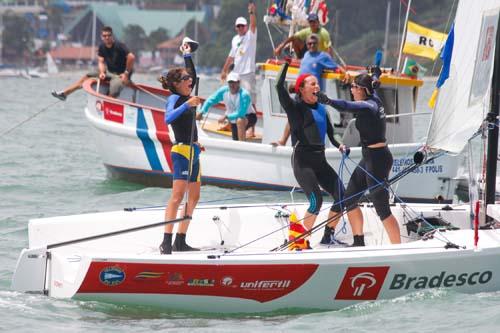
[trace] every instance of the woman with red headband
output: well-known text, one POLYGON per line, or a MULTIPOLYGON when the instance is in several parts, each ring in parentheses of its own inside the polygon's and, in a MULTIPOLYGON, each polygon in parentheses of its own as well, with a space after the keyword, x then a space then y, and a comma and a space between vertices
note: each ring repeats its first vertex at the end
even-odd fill
MULTIPOLYGON (((309 201, 309 207, 304 218, 304 226, 308 231, 312 228, 322 205, 322 194, 320 186, 336 200, 329 214, 330 219, 341 209, 333 209, 334 206, 338 205, 344 188, 336 172, 327 162, 325 154, 325 140, 327 135, 333 145, 342 151, 345 147, 335 140, 333 133, 333 127, 330 121, 324 105, 320 104, 316 95, 320 90, 317 78, 310 74, 302 74, 297 79, 295 85, 296 99, 292 98, 285 87, 285 79, 289 64, 285 63, 281 69, 277 80, 276 87, 280 103, 286 112, 291 129, 292 144, 294 148, 292 158, 292 165, 295 178, 305 193, 309 201)), ((328 234, 324 236, 322 243, 329 243, 332 235, 328 234)))
POLYGON ((331 106, 342 112, 354 113, 356 120, 355 125, 359 132, 362 146, 362 158, 351 177, 345 195, 346 201, 344 206, 348 208, 348 215, 354 238, 354 246, 364 246, 363 221, 363 215, 357 203, 367 189, 370 189, 370 197, 377 213, 382 222, 391 242, 395 244, 401 242, 399 224, 390 210, 388 189, 379 185, 387 180, 393 163, 393 157, 387 145, 385 136, 386 128, 385 114, 383 105, 375 90, 380 83, 378 79, 381 73, 379 68, 375 68, 374 75, 361 74, 356 77, 351 85, 351 92, 355 101, 330 99, 322 93, 317 93, 320 102, 331 106))

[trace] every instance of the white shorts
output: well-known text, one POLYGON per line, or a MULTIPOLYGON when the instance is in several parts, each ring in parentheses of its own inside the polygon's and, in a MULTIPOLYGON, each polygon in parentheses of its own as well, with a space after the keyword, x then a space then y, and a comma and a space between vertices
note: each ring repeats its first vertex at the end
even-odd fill
POLYGON ((252 100, 252 104, 256 104, 256 78, 255 73, 249 73, 247 74, 241 74, 239 75, 240 79, 240 84, 242 88, 243 88, 249 92, 252 100))

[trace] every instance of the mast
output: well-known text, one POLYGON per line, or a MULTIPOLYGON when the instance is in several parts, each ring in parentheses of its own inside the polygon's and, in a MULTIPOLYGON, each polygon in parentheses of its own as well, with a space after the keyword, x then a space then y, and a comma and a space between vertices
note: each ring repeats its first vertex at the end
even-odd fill
MULTIPOLYGON (((494 125, 488 127, 488 141, 486 175, 486 205, 490 204, 494 204, 495 200, 496 184, 497 159, 498 151, 498 139, 499 133, 498 126, 495 125, 499 115, 500 97, 500 51, 500 18, 497 29, 495 51, 494 68, 491 87, 492 94, 491 95, 491 108, 488 114, 488 121, 494 125)), ((488 217, 485 213, 485 219, 488 217)))
POLYGON ((386 19, 385 34, 383 48, 383 55, 382 66, 386 66, 387 57, 388 49, 389 30, 390 20, 391 5, 391 1, 387 1, 386 19))
POLYGON ((92 24, 92 32, 91 47, 92 45, 91 54, 91 59, 92 63, 94 63, 96 54, 95 49, 96 31, 96 12, 94 7, 90 7, 92 8, 93 19, 92 24))
POLYGON ((404 44, 406 36, 408 19, 409 19, 409 13, 411 8, 411 4, 412 0, 409 0, 408 3, 405 20, 404 24, 404 28, 402 36, 398 58, 397 62, 396 71, 397 72, 399 72, 404 44))

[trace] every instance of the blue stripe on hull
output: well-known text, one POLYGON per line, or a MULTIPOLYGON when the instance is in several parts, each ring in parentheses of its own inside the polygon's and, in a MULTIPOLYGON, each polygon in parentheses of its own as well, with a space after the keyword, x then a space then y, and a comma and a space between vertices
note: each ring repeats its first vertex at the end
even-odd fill
POLYGON ((153 141, 148 134, 148 129, 143 110, 142 108, 138 108, 137 125, 136 132, 142 143, 148 160, 153 171, 163 171, 160 160, 156 151, 156 148, 153 141))

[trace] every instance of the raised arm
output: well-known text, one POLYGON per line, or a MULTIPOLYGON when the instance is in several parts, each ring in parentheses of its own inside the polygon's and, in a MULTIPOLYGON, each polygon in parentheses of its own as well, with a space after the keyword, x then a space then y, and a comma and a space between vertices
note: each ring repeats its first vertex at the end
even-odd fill
POLYGON ((284 63, 281 68, 278 74, 278 78, 275 85, 280 103, 285 110, 288 116, 294 106, 294 102, 290 96, 285 86, 286 76, 289 65, 288 63, 284 63))
POLYGON ((193 78, 191 87, 194 88, 195 85, 197 80, 197 75, 195 67, 190 53, 188 53, 184 55, 184 59, 186 71, 190 74, 192 78, 193 78))
POLYGON ((256 6, 254 2, 249 2, 248 6, 248 10, 250 21, 250 29, 254 34, 256 31, 257 24, 256 13, 256 6))

